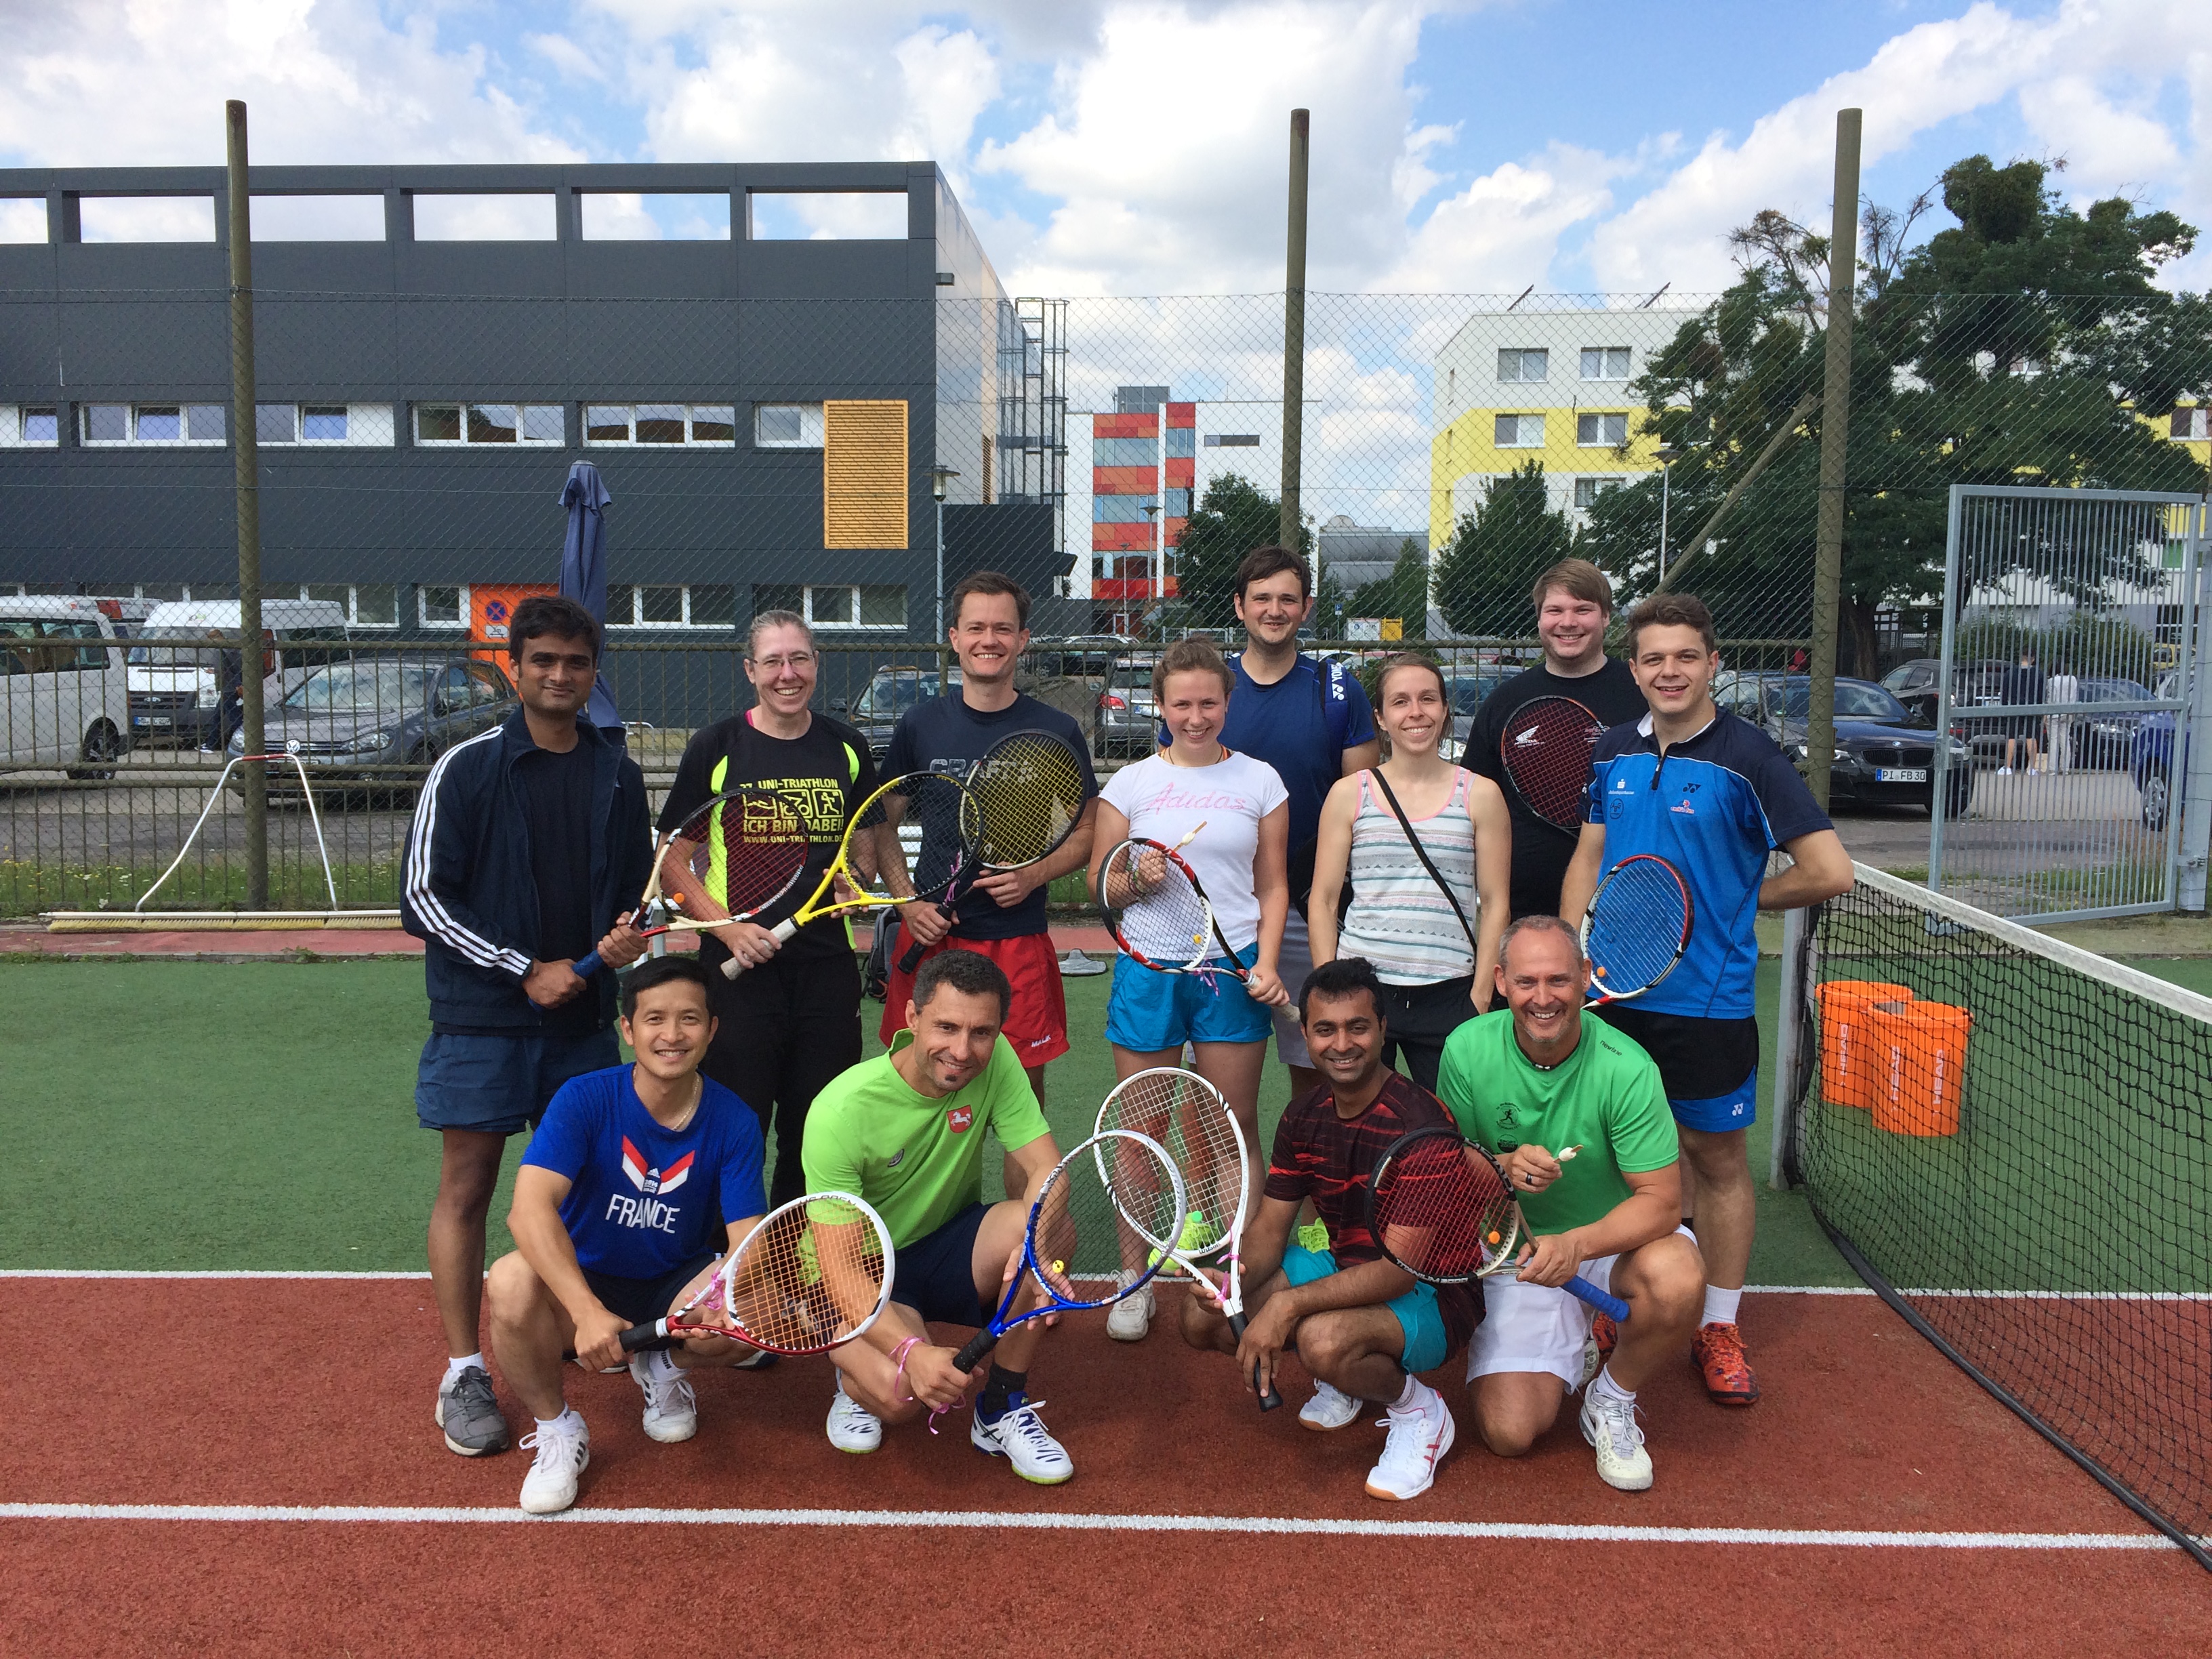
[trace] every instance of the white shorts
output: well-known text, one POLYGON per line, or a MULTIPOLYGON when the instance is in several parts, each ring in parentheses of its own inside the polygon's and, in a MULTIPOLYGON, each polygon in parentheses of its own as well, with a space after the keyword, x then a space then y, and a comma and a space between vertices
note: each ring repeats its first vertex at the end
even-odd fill
MULTIPOLYGON (((1585 1352, 1595 1310, 1563 1288, 1522 1285, 1510 1268, 1479 1281, 1485 1300, 1485 1316, 1469 1343, 1467 1379, 1498 1373, 1549 1373, 1559 1376, 1571 1393, 1581 1385, 1585 1370, 1585 1352)), ((1579 1276, 1609 1291, 1616 1255, 1584 1261, 1579 1276)), ((1676 1232, 1695 1241, 1688 1229, 1677 1226, 1676 1232)))
POLYGON ((1269 1010, 1275 1034, 1278 1058, 1286 1066, 1310 1066, 1312 1062, 1303 1034, 1297 1007, 1297 996, 1313 967, 1307 921, 1294 908, 1287 912, 1279 960, 1279 975, 1291 999, 1287 1004, 1269 1010))

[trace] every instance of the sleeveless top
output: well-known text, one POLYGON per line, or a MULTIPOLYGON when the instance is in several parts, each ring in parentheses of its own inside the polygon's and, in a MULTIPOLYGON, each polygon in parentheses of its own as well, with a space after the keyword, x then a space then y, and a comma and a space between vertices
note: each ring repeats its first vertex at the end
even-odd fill
MULTIPOLYGON (((1474 969, 1474 952, 1467 933, 1447 899, 1407 843, 1404 830, 1369 772, 1362 771, 1346 872, 1355 894, 1340 934, 1338 956, 1367 957, 1385 984, 1425 984, 1471 975, 1474 969)), ((1458 768, 1445 806, 1426 819, 1408 815, 1429 857, 1457 896, 1470 927, 1479 927, 1474 833, 1468 814, 1472 773, 1458 768)))

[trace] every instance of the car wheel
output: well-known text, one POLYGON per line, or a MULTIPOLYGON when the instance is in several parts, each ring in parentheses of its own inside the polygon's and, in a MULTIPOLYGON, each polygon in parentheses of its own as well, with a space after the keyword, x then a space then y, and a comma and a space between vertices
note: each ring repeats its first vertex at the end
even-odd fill
POLYGON ((112 763, 127 752, 128 744, 111 723, 102 719, 87 733, 81 748, 81 757, 88 764, 66 768, 67 775, 74 781, 106 781, 116 775, 112 763))
POLYGON ((2161 832, 2166 829, 2171 805, 2168 779, 2162 769, 2149 769, 2138 781, 2141 798, 2142 822, 2146 829, 2154 833, 2161 832))
MULTIPOLYGON (((1967 816, 1972 803, 1974 777, 1971 770, 1950 773, 1946 787, 1946 818, 1952 820, 1962 819, 1967 816)), ((1933 808, 1931 793, 1930 812, 1933 808)))

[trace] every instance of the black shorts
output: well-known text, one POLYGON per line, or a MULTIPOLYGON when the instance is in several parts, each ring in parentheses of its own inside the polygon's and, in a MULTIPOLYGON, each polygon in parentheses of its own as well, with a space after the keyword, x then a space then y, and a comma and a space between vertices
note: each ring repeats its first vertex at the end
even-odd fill
POLYGON ((607 1274, 584 1268, 583 1274, 593 1293, 610 1311, 635 1325, 651 1323, 670 1312, 678 1297, 697 1274, 715 1259, 715 1253, 706 1251, 658 1278, 639 1279, 607 1274))
POLYGON ((915 1310, 924 1320, 975 1328, 987 1324, 994 1310, 980 1304, 974 1279, 973 1255, 975 1239, 990 1206, 980 1202, 967 1207, 943 1225, 914 1242, 896 1244, 892 1300, 915 1310))
POLYGON ((1756 1018, 1714 1018, 1641 1010, 1632 1002, 1602 1005, 1593 1012, 1645 1049, 1657 1066, 1663 1088, 1678 1123, 1689 1128, 1716 1133, 1748 1127, 1756 1119, 1755 1085, 1759 1055, 1759 1034, 1756 1018))

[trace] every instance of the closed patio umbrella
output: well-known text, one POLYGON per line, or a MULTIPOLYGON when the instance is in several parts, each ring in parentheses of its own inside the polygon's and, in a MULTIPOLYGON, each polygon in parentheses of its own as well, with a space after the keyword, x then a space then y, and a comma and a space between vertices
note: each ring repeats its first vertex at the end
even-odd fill
MULTIPOLYGON (((593 464, 580 459, 572 465, 560 498, 568 515, 559 581, 559 593, 582 603, 604 629, 607 605, 605 509, 612 501, 593 464)), ((592 723, 618 743, 623 740, 623 726, 604 668, 592 690, 587 712, 592 723)))

